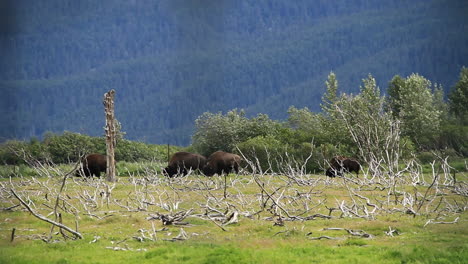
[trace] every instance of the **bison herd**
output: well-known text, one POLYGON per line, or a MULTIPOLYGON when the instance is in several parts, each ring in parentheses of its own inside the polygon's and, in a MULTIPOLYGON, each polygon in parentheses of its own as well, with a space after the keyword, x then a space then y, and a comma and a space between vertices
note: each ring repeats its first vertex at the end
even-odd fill
POLYGON ((207 158, 201 155, 187 152, 177 152, 171 158, 167 167, 163 169, 163 173, 168 177, 172 177, 176 175, 187 175, 189 170, 196 170, 200 171, 207 176, 211 176, 215 174, 222 175, 223 173, 228 174, 232 171, 239 172, 239 170, 241 159, 239 155, 234 154, 221 151, 216 151, 207 158))
MULTIPOLYGON (((163 169, 163 174, 171 178, 178 175, 186 176, 191 171, 199 171, 208 176, 227 174, 231 172, 239 173, 242 159, 239 155, 221 151, 216 151, 207 158, 201 155, 187 152, 176 152, 170 159, 167 167, 163 169)), ((76 176, 87 176, 85 177, 95 176, 100 177, 101 172, 106 172, 107 156, 99 154, 90 154, 81 160, 81 168, 76 172, 76 176)), ((331 159, 329 163, 330 167, 326 170, 325 175, 330 177, 343 176, 343 173, 348 173, 355 172, 358 177, 361 166, 359 162, 352 158, 340 156, 336 156, 331 159)))

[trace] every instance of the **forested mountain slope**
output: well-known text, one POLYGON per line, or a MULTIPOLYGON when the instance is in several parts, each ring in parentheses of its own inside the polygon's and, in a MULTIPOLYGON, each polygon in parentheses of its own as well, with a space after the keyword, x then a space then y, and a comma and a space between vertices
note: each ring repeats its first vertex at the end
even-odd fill
POLYGON ((206 111, 217 112, 237 108, 245 108, 248 114, 265 113, 276 119, 285 118, 288 106, 304 107, 318 111, 326 77, 330 71, 336 72, 341 92, 357 92, 362 79, 371 72, 383 90, 391 78, 397 74, 404 76, 417 72, 434 82, 441 83, 446 90, 455 83, 461 66, 468 65, 468 1, 403 1, 399 0, 379 1, 350 0, 330 1, 277 1, 257 0, 235 1, 203 0, 124 1, 116 5, 116 1, 42 1, 20 0, 0 3, 0 48, 2 55, 0 61, 0 88, 3 95, 0 99, 0 140, 40 136, 46 131, 58 132, 66 130, 95 135, 103 134, 104 119, 102 95, 109 89, 116 89, 116 114, 128 139, 140 140, 153 143, 189 144, 195 118, 206 111))

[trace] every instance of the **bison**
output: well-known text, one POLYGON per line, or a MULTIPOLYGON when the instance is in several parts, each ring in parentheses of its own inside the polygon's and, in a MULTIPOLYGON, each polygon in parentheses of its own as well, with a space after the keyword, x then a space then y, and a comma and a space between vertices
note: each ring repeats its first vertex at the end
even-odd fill
POLYGON ((221 151, 216 151, 209 156, 206 164, 203 169, 203 173, 207 176, 211 176, 215 174, 221 175, 224 173, 229 174, 233 169, 237 173, 239 172, 239 168, 241 160, 241 157, 238 155, 221 151))
POLYGON ((186 152, 176 152, 171 158, 166 168, 164 168, 163 172, 166 176, 171 177, 178 174, 187 175, 189 170, 200 170, 204 167, 206 163, 206 159, 204 156, 197 154, 186 152))
POLYGON ((352 158, 345 157, 339 156, 335 156, 337 157, 333 157, 330 161, 330 167, 327 169, 325 174, 330 177, 343 176, 343 172, 351 173, 352 172, 356 172, 357 177, 359 175, 359 171, 361 167, 358 161, 352 158))
POLYGON ((76 175, 77 176, 83 176, 89 177, 94 175, 98 177, 100 177, 100 173, 106 171, 107 165, 107 157, 106 155, 96 154, 90 154, 81 160, 81 168, 77 170, 76 175))

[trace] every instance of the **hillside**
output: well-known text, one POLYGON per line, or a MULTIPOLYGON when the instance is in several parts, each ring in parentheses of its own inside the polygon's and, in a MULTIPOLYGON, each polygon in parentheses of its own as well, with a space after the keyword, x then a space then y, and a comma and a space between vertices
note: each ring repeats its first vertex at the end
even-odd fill
POLYGON ((116 89, 116 114, 128 139, 144 141, 149 143, 186 145, 190 143, 194 119, 205 111, 215 112, 244 107, 248 114, 265 113, 276 119, 285 118, 288 106, 304 107, 318 111, 326 77, 330 71, 336 72, 341 92, 351 93, 358 91, 361 80, 371 72, 383 90, 391 78, 397 74, 404 76, 417 72, 448 90, 455 82, 461 67, 468 64, 468 2, 464 1, 392 1, 333 1, 231 1, 127 1, 117 4, 113 1, 36 1, 25 0, 1 4, 0 48, 3 52, 0 62, 0 88, 3 95, 0 99, 0 140, 40 136, 47 131, 59 132, 66 130, 97 136, 103 134, 104 118, 102 103, 103 94, 110 89, 116 89))

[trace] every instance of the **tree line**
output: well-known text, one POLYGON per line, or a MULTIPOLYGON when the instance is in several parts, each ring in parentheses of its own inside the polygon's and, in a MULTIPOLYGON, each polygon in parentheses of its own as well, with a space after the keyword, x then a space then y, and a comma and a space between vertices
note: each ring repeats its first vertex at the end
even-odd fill
MULTIPOLYGON (((372 74, 363 80, 358 94, 348 94, 340 92, 336 74, 331 71, 326 82, 326 91, 322 98, 321 112, 315 113, 306 108, 299 109, 293 106, 289 108, 287 121, 281 122, 272 120, 264 113, 251 118, 247 118, 244 111, 235 109, 223 114, 205 113, 196 120, 196 131, 193 136, 191 150, 206 155, 220 149, 225 151, 240 152, 252 159, 258 159, 263 168, 272 168, 271 161, 282 159, 287 152, 286 158, 304 162, 310 154, 316 159, 307 164, 309 171, 323 169, 327 160, 336 155, 342 155, 356 157, 363 163, 390 162, 389 152, 399 151, 392 158, 419 158, 420 162, 427 163, 438 158, 462 159, 468 157, 468 68, 462 68, 458 82, 451 88, 446 101, 442 88, 417 73, 406 77, 396 76, 389 82, 388 95, 383 95, 372 74)), ((466 169, 463 164, 458 168, 466 169)))
MULTIPOLYGON (((56 164, 71 163, 77 162, 81 156, 93 153, 106 154, 106 145, 104 137, 94 137, 72 132, 66 131, 60 134, 49 132, 45 134, 42 140, 33 138, 28 141, 10 140, 0 144, 0 163, 14 165, 25 164, 34 165, 38 163, 52 163, 56 164)), ((115 151, 115 157, 117 161, 135 162, 150 161, 166 161, 168 158, 168 152, 173 153, 182 148, 175 146, 148 144, 141 142, 127 140, 121 137, 117 139, 117 145, 115 151)))
MULTIPOLYGON (((288 110, 288 118, 283 121, 274 120, 264 113, 249 118, 244 110, 233 109, 225 113, 217 113, 205 112, 195 120, 196 129, 192 137, 192 144, 185 148, 171 146, 170 153, 183 149, 207 156, 218 150, 240 153, 247 159, 257 159, 260 166, 274 170, 280 170, 281 160, 305 162, 311 154, 315 158, 306 163, 308 171, 321 171, 327 160, 336 155, 342 155, 356 157, 363 163, 370 163, 388 159, 388 151, 398 151, 398 158, 417 158, 424 164, 441 157, 449 157, 456 160, 468 157, 468 68, 462 67, 459 78, 446 97, 441 87, 418 74, 412 74, 406 77, 394 76, 387 89, 388 95, 382 95, 374 77, 370 74, 363 80, 358 94, 348 94, 340 91, 338 79, 335 73, 331 72, 325 82, 326 90, 321 99, 321 112, 313 112, 307 108, 298 108, 291 106, 288 110)), ((92 153, 105 153, 104 137, 93 137, 71 132, 56 134, 48 132, 41 141, 35 138, 28 141, 10 140, 0 145, 0 159, 3 164, 19 164, 28 159, 38 161, 58 163, 75 162, 80 155, 92 153)), ((133 162, 154 160, 163 161, 167 160, 167 146, 148 144, 123 139, 122 131, 117 143, 116 160, 133 162)))

